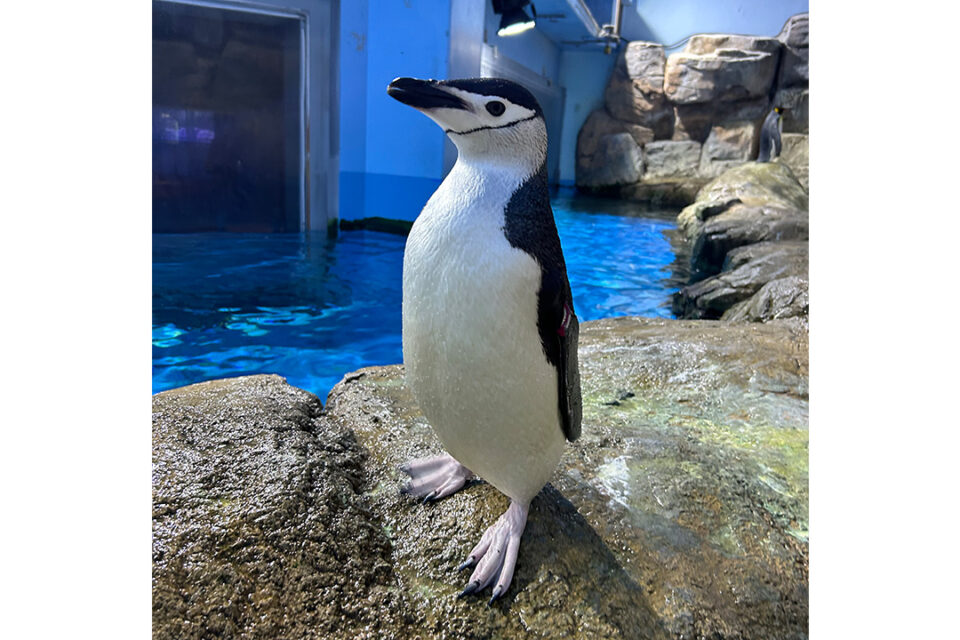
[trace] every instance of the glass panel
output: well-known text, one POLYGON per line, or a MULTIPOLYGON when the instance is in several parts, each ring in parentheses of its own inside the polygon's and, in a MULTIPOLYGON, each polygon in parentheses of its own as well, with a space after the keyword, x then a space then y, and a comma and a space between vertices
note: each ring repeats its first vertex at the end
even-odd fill
POLYGON ((277 232, 300 230, 303 173, 301 109, 302 99, 301 20, 229 9, 157 1, 153 2, 153 230, 157 232, 238 231, 277 232))

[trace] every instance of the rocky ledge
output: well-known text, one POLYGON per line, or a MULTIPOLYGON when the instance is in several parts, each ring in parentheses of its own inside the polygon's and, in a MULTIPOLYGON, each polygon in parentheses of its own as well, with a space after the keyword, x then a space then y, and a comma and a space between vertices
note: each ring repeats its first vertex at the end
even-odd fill
POLYGON ((682 210, 677 219, 678 229, 691 245, 690 268, 690 283, 674 295, 673 310, 677 317, 715 319, 733 322, 762 322, 774 319, 797 318, 805 322, 808 316, 808 252, 809 222, 807 193, 789 167, 779 162, 761 163, 750 162, 730 169, 701 189, 695 202, 682 210))
POLYGON ((398 494, 403 480, 397 466, 406 459, 439 451, 439 444, 413 402, 399 366, 368 368, 346 376, 330 393, 326 410, 316 397, 269 375, 208 382, 158 394, 153 399, 154 515, 154 637, 159 638, 521 638, 805 638, 807 634, 807 337, 802 325, 789 321, 748 324, 620 318, 584 323, 580 351, 584 399, 583 436, 568 448, 552 482, 533 501, 512 587, 492 608, 479 598, 455 599, 465 580, 454 569, 508 501, 481 481, 436 504, 422 505, 398 494))

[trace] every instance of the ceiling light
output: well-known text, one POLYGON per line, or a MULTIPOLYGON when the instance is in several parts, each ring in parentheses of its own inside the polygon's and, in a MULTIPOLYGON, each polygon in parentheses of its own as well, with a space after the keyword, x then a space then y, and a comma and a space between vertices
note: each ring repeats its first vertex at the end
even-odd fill
POLYGON ((494 14, 502 14, 500 25, 497 34, 502 37, 516 35, 532 29, 535 25, 535 20, 528 15, 522 8, 529 3, 534 17, 537 15, 534 5, 527 0, 493 0, 494 14))

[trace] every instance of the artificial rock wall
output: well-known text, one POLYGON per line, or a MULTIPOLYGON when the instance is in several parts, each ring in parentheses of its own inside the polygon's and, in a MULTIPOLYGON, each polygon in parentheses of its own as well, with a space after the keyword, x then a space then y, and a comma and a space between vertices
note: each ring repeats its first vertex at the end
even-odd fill
POLYGON ((590 114, 580 131, 577 144, 576 183, 582 189, 655 204, 687 204, 693 201, 699 188, 729 168, 757 158, 760 125, 776 103, 788 109, 783 118, 783 150, 780 161, 792 169, 802 184, 807 187, 809 44, 808 13, 791 16, 777 37, 706 34, 693 36, 682 51, 666 56, 662 45, 639 41, 630 42, 622 51, 605 90, 605 106, 590 114))

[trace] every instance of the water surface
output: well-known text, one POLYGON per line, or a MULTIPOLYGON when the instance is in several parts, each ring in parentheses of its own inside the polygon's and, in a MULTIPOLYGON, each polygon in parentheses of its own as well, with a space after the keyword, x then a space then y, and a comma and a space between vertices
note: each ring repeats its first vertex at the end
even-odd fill
MULTIPOLYGON (((323 397, 346 372, 365 366, 401 363, 401 270, 405 237, 370 231, 351 231, 332 241, 320 234, 154 234, 153 245, 153 392, 210 379, 260 373, 277 373, 293 384, 323 397)), ((623 315, 671 317, 669 298, 686 276, 677 269, 673 215, 638 214, 632 204, 563 195, 554 199, 554 210, 580 321, 623 315)))

